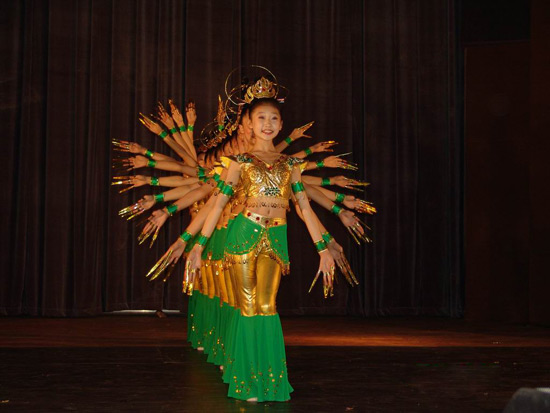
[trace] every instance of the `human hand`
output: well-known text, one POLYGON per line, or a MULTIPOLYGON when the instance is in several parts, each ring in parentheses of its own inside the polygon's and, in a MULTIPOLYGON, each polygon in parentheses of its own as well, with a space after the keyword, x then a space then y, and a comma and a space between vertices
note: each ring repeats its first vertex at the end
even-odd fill
POLYGON ((311 137, 310 135, 306 135, 305 132, 314 124, 314 120, 300 127, 295 128, 291 133, 289 136, 292 141, 294 141, 302 137, 308 138, 312 138, 311 137))

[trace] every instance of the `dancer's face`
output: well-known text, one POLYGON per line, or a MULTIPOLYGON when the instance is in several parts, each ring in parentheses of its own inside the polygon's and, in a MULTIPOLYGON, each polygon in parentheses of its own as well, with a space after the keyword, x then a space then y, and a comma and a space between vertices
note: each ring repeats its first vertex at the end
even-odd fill
POLYGON ((271 105, 267 104, 256 106, 251 114, 252 128, 256 139, 267 140, 272 141, 278 134, 281 130, 283 125, 281 115, 278 109, 271 105))

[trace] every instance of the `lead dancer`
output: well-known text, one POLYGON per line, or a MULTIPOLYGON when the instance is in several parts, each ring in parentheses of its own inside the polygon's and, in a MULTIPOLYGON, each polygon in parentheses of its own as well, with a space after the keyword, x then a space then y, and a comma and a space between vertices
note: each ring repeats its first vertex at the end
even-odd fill
POLYGON ((225 206, 234 193, 234 188, 240 181, 246 198, 246 209, 236 217, 227 235, 226 246, 226 258, 233 266, 237 287, 238 300, 241 314, 235 326, 233 348, 235 352, 231 368, 232 379, 229 386, 228 396, 251 401, 287 401, 293 389, 288 381, 284 344, 280 320, 276 310, 276 297, 281 275, 288 273, 289 265, 286 236, 286 212, 292 189, 296 197, 310 235, 320 255, 319 274, 323 274, 323 284, 331 289, 334 275, 334 261, 324 241, 316 219, 307 199, 301 179, 301 171, 305 164, 302 160, 283 155, 276 151, 273 142, 283 126, 279 101, 264 96, 273 96, 271 86, 266 79, 262 79, 250 89, 255 99, 251 104, 250 114, 255 141, 251 151, 243 155, 223 159, 228 169, 225 184, 207 218, 197 242, 187 258, 186 267, 191 279, 201 266, 201 256, 203 248, 214 229, 225 206))

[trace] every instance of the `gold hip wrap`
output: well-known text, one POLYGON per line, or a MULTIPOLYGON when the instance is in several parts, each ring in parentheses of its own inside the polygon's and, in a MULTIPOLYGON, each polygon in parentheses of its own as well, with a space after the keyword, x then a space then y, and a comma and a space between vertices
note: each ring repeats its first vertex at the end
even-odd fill
POLYGON ((212 260, 211 265, 215 284, 218 286, 217 290, 218 294, 217 294, 220 298, 220 306, 224 302, 228 303, 228 290, 226 285, 225 276, 225 272, 223 267, 223 261, 219 260, 212 260))
POLYGON ((217 282, 214 278, 211 261, 207 260, 203 260, 201 268, 201 274, 203 286, 204 289, 203 294, 208 295, 211 299, 215 296, 219 296, 219 287, 217 282))
POLYGON ((225 265, 223 267, 223 272, 225 281, 225 285, 227 293, 227 300, 226 302, 231 306, 235 307, 235 302, 234 293, 233 282, 229 268, 225 265))
MULTIPOLYGON (((269 315, 276 315, 276 299, 282 271, 281 265, 273 258, 275 255, 270 245, 266 232, 264 232, 258 244, 252 251, 241 255, 229 254, 235 290, 235 304, 240 308, 242 316, 269 315)), ((264 227, 270 227, 276 220, 278 225, 286 224, 286 219, 264 217, 258 214, 245 215, 248 219, 264 227)))

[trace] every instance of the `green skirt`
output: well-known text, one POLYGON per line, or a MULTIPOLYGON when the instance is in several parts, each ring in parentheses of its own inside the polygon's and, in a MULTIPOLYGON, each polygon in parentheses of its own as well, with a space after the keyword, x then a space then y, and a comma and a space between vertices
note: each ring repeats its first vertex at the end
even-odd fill
POLYGON ((243 400, 256 397, 259 402, 270 401, 286 401, 290 399, 290 394, 293 390, 288 380, 285 349, 281 324, 278 314, 268 316, 238 317, 234 323, 234 334, 232 346, 232 360, 230 371, 224 373, 224 380, 229 382, 228 396, 243 400))

